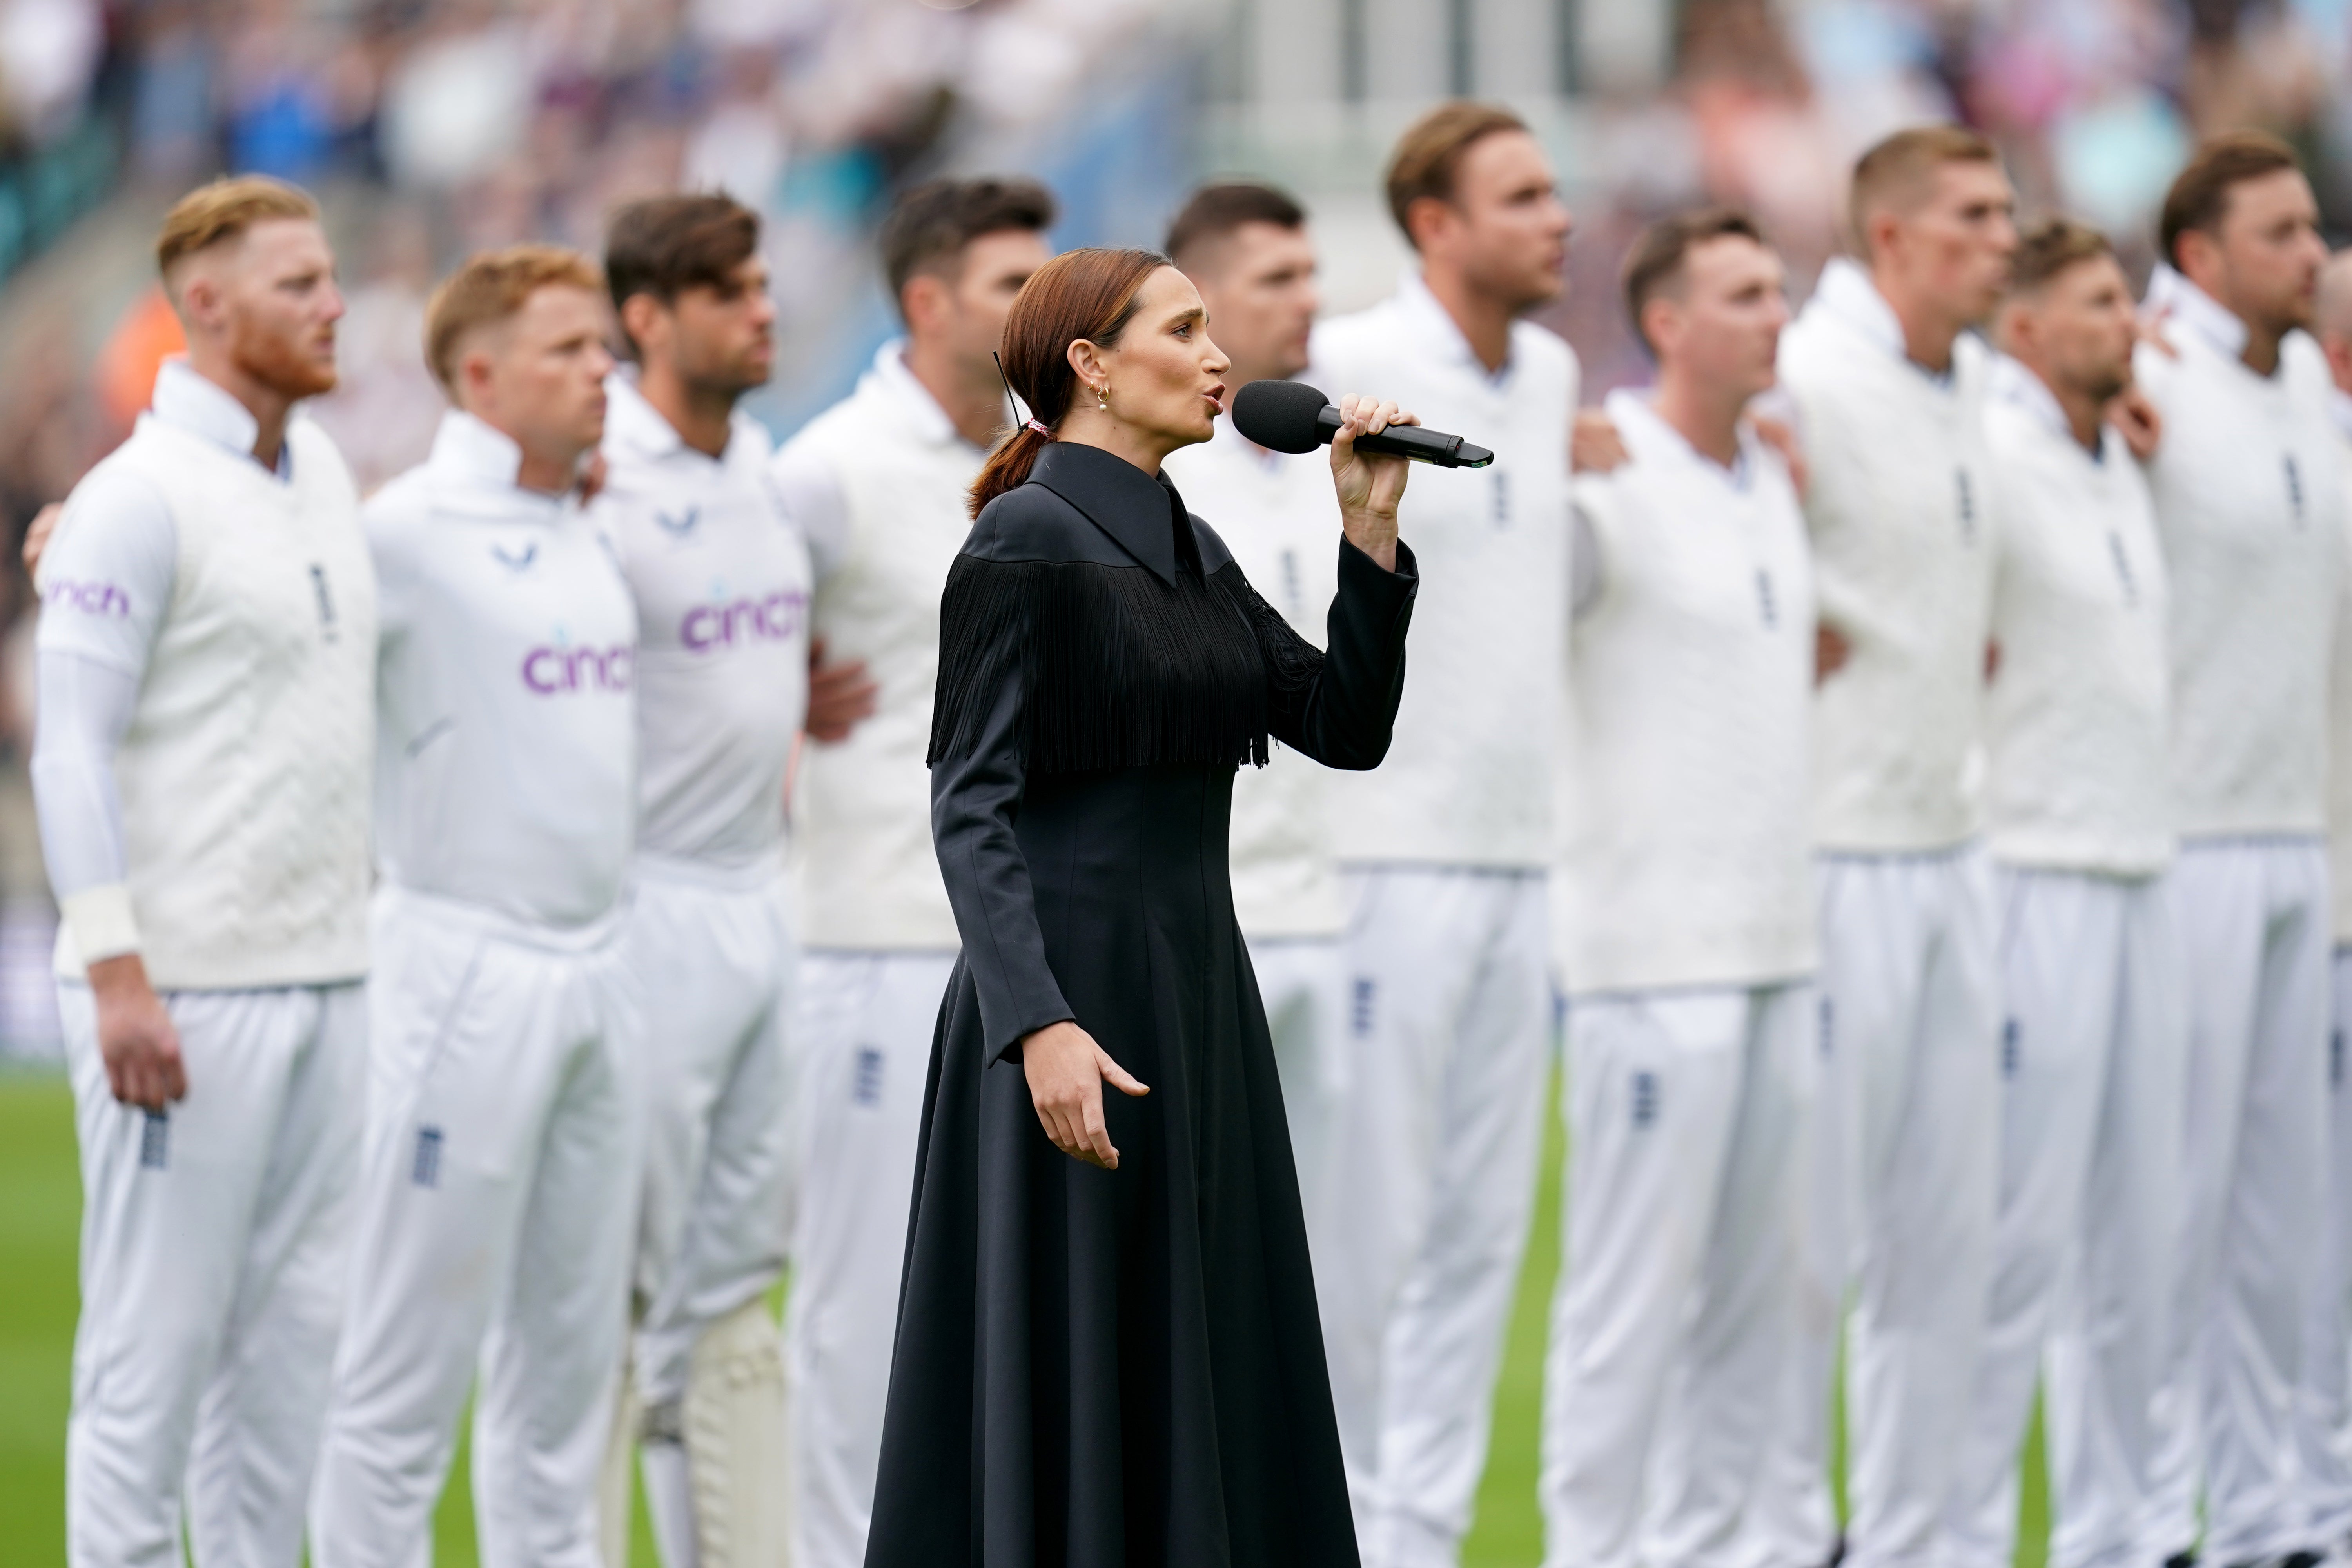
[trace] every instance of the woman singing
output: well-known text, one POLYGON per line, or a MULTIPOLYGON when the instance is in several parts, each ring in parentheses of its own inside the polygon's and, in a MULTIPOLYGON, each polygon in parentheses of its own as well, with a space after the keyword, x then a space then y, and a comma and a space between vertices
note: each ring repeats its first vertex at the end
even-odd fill
POLYGON ((1357 1562, 1297 1183, 1267 1025, 1231 903, 1226 855, 1234 768, 1265 760, 1269 734, 1335 768, 1375 767, 1391 740, 1417 576, 1395 519, 1406 463, 1354 452, 1354 438, 1412 416, 1351 397, 1330 455, 1344 532, 1326 655, 1296 637, 1159 471, 1168 452, 1210 438, 1227 368, 1191 282, 1156 254, 1079 249, 1045 265, 1021 292, 1004 331, 1006 376, 1033 416, 990 459, 972 492, 977 521, 947 584, 931 748, 935 843, 963 942, 935 1035, 867 1568, 1353 1568, 1357 1562))

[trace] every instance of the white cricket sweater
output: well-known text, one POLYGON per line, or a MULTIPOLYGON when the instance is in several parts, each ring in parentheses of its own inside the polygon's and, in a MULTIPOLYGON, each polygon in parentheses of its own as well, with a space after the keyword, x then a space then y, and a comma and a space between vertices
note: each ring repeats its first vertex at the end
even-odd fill
POLYGON ((1459 434, 1497 454, 1483 471, 1415 467, 1400 510, 1400 531, 1423 571, 1394 743, 1378 770, 1333 776, 1328 793, 1338 858, 1348 864, 1404 863, 1522 869, 1544 868, 1552 858, 1552 737, 1564 662, 1569 579, 1569 430, 1578 399, 1579 368, 1574 352, 1553 333, 1524 321, 1513 326, 1506 365, 1491 374, 1419 276, 1409 272, 1388 301, 1316 328, 1307 379, 1334 399, 1353 393, 1396 401, 1432 428, 1459 434))
MULTIPOLYGON (((2330 738, 2328 765, 2329 826, 2335 935, 2338 945, 2352 944, 2352 565, 2339 563, 2334 647, 2330 676, 2330 738)), ((2328 401, 2331 420, 2339 437, 2347 478, 2347 502, 2344 507, 2348 548, 2352 548, 2352 396, 2331 387, 2328 401)))
MULTIPOLYGON (((136 950, 158 990, 246 989, 352 982, 365 974, 376 593, 352 479, 330 437, 305 418, 289 423, 282 475, 253 460, 254 420, 226 394, 176 361, 159 377, 154 411, 75 489, 42 566, 41 658, 81 658, 138 683, 110 766, 120 819, 95 826, 100 858, 118 862, 121 882, 58 887, 65 912, 55 959, 59 974, 81 977, 85 946, 93 959, 136 950)), ((45 838, 54 805, 68 813, 87 801, 52 803, 43 793, 45 838)))
POLYGON ((1979 740, 1996 521, 1981 422, 1986 351, 1973 337, 1958 340, 1949 374, 1935 376, 1906 357, 1900 325, 1864 272, 1842 258, 1825 268, 1817 293, 1781 339, 1778 369, 1800 416, 1810 476, 1806 505, 1820 613, 1850 641, 1848 662, 1818 689, 1814 728, 1813 831, 1818 847, 1836 852, 1901 853, 1944 849, 1970 838, 1979 824, 1968 773, 1979 740))
POLYGON ((2151 876, 2169 862, 2173 847, 2169 770, 2167 576, 2146 481, 2119 435, 2104 426, 2096 458, 2076 442, 2054 397, 2032 372, 2006 358, 1997 363, 1986 420, 2000 530, 1992 631, 2001 655, 1987 701, 1988 811, 1991 851, 2008 864, 2126 877, 2151 876))
POLYGON ((377 851, 391 884, 474 906, 527 926, 573 930, 604 919, 616 909, 625 880, 636 818, 635 700, 637 616, 609 539, 572 497, 549 497, 516 484, 521 454, 509 438, 469 415, 446 415, 427 461, 385 486, 364 508, 382 595, 383 637, 378 687, 377 851))
POLYGON ((1698 453, 1637 395, 1618 392, 1606 404, 1630 459, 1610 473, 1579 476, 1574 501, 1589 528, 1597 590, 1578 611, 1571 630, 1557 778, 1560 848, 1552 898, 1556 955, 1571 996, 1683 986, 1751 984, 1808 973, 1816 966, 1816 909, 1808 832, 1813 609, 1803 514, 1783 460, 1745 430, 1738 467, 1729 471, 1698 453))
MULTIPOLYGON (((1328 609, 1336 594, 1340 526, 1327 453, 1291 455, 1265 451, 1221 419, 1211 442, 1172 453, 1164 465, 1188 508, 1214 528, 1255 590, 1308 642, 1324 647, 1328 609)), ((1230 842, 1231 878, 1237 924, 1248 938, 1334 938, 1345 931, 1346 912, 1331 853, 1329 770, 1276 743, 1265 768, 1241 767, 1234 783, 1230 842)))
POLYGON ((2305 333, 2288 336, 2275 374, 2261 377, 2242 363, 2222 324, 2204 324, 2221 307, 2185 312, 2164 328, 2174 355, 2143 344, 2136 360, 2137 379, 2164 417, 2164 440, 2147 471, 2168 573, 2173 786, 2179 832, 2186 838, 2326 832, 2328 676, 2345 526, 2343 455, 2327 415, 2328 374, 2319 347, 2305 333))
POLYGON ((812 421, 779 452, 773 471, 789 511, 802 523, 818 574, 812 624, 832 660, 862 660, 877 687, 876 711, 841 742, 805 746, 794 785, 795 858, 805 946, 814 950, 954 952, 961 945, 932 844, 928 750, 937 668, 940 603, 950 567, 971 531, 967 493, 986 455, 961 437, 936 400, 905 366, 902 342, 887 343, 850 396, 812 421))
POLYGON ((739 414, 723 453, 715 458, 689 447, 625 374, 608 381, 607 479, 593 510, 616 543, 637 608, 640 638, 636 669, 640 812, 638 850, 728 873, 782 868, 786 774, 806 712, 811 571, 807 548, 769 472, 772 446, 757 421, 739 414))

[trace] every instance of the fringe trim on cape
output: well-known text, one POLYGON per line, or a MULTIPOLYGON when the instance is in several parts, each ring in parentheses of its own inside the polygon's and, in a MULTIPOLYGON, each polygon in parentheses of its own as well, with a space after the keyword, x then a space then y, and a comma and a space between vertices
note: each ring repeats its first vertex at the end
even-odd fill
POLYGON ((955 560, 942 597, 940 655, 928 763, 961 760, 977 749, 1005 683, 1017 682, 1023 694, 1019 731, 1024 768, 1034 775, 1155 765, 1265 765, 1270 719, 1297 712, 1320 671, 1323 655, 1297 636, 1230 563, 1208 579, 1180 570, 1172 588, 1144 568, 1082 563, 996 563, 966 555, 955 560))

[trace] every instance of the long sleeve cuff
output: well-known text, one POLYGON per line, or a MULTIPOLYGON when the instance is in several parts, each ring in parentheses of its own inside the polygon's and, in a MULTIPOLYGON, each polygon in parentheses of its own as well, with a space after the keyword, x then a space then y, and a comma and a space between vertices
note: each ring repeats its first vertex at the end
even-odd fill
POLYGON ((125 884, 116 883, 88 889, 60 900, 60 916, 72 938, 78 956, 85 965, 140 951, 141 943, 129 888, 125 884))

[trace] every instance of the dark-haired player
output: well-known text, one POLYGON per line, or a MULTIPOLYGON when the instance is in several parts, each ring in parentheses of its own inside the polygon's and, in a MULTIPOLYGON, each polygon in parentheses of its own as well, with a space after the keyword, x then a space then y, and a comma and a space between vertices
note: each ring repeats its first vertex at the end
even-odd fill
POLYGON ((2295 1392, 2305 1366, 2304 1313, 2318 1256, 2307 1217, 2324 1212, 2330 910, 2326 841, 2326 695, 2345 501, 2325 357, 2308 333, 2325 249, 2314 195, 2290 148, 2270 137, 2243 132, 2207 142, 2177 177, 2161 211, 2165 261, 2148 293, 2170 353, 2143 345, 2137 374, 2167 428, 2147 474, 2169 574, 2173 793, 2181 846, 2170 879, 2189 993, 2185 1209, 2168 1383, 2157 1406, 2162 1426, 2150 1552, 2187 1552, 2198 1539, 2201 1479, 2203 1556, 2221 1565, 2324 1548, 2343 1521, 2323 1521, 2301 1489, 2295 1392))
POLYGON ((1045 234, 1056 210, 1047 192, 1023 179, 935 181, 903 195, 882 229, 882 262, 907 335, 886 345, 855 391, 786 444, 773 469, 789 511, 807 536, 818 576, 813 627, 842 679, 864 667, 873 713, 845 738, 815 719, 794 788, 803 945, 795 1053, 799 1142, 792 1288, 785 1324, 796 1568, 856 1568, 863 1561, 876 1477, 923 1093, 934 1023, 960 942, 932 845, 928 752, 939 639, 939 605, 949 569, 970 530, 968 491, 1007 412, 994 354, 1014 296, 1049 255, 1045 234))
POLYGON ((772 1563, 784 1559, 782 1364, 778 1333, 765 1299, 783 1268, 790 1140, 786 1045, 794 953, 783 860, 785 775, 806 711, 810 573, 807 548, 768 471, 773 452, 763 428, 735 405, 770 377, 774 315, 755 215, 722 195, 648 198, 620 210, 608 229, 604 273, 633 365, 609 379, 602 511, 637 604, 639 810, 627 951, 646 1003, 646 1158, 636 1271, 633 1368, 648 1503, 667 1568, 700 1562, 772 1563))

